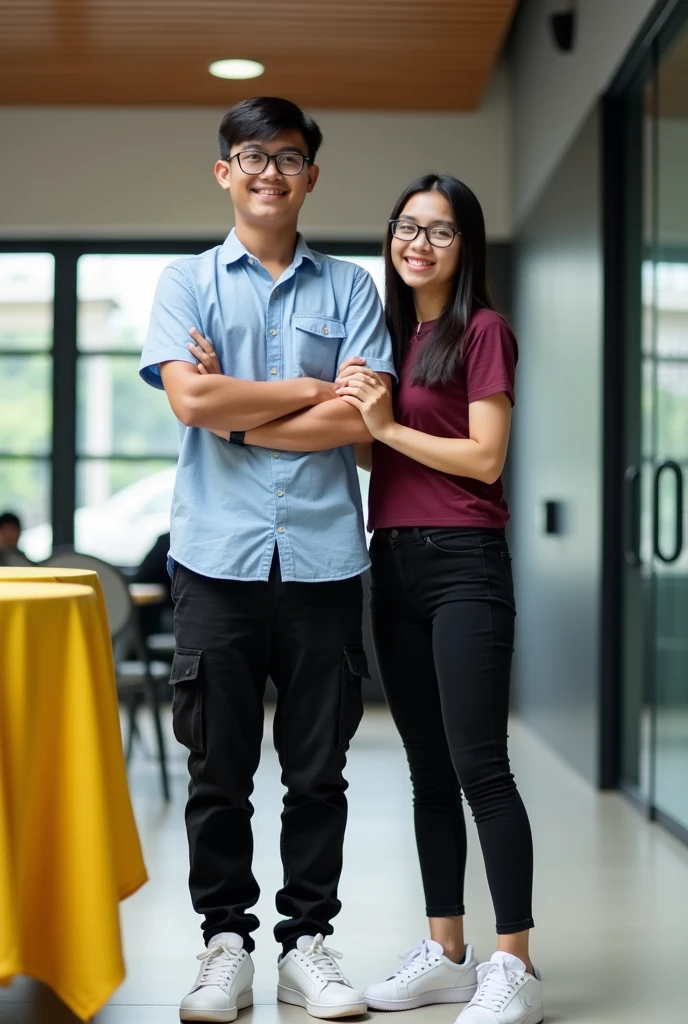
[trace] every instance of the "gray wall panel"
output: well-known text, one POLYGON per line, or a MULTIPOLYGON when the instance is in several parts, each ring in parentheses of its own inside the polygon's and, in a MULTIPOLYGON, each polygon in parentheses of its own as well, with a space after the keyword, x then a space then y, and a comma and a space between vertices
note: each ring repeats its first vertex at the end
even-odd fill
POLYGON ((511 455, 513 520, 510 528, 518 606, 517 650, 514 677, 514 708, 589 781, 598 780, 598 748, 602 490, 602 255, 599 117, 595 111, 585 124, 520 231, 514 255, 514 319, 521 351, 517 383, 517 399, 511 455), (560 535, 545 535, 538 520, 543 501, 562 502, 563 522, 560 535))

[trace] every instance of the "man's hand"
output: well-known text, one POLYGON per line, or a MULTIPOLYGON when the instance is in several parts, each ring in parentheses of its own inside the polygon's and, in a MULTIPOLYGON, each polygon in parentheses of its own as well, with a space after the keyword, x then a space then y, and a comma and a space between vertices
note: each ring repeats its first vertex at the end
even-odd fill
POLYGON ((212 343, 206 338, 195 328, 191 328, 188 333, 194 340, 195 344, 189 343, 187 346, 192 355, 198 359, 198 372, 202 374, 222 374, 222 369, 217 354, 214 349, 212 343))
MULTIPOLYGON (((188 333, 194 340, 195 344, 189 343, 187 347, 193 356, 198 360, 197 371, 202 375, 222 374, 223 372, 216 352, 211 341, 203 336, 197 329, 191 328, 188 333)), ((335 384, 315 378, 299 378, 305 389, 311 393, 306 395, 304 405, 309 406, 317 405, 336 398, 335 384)))

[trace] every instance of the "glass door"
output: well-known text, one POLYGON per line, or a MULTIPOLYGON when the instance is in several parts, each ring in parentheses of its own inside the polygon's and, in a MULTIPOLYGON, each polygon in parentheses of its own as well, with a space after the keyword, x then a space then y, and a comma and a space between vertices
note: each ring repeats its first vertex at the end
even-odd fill
POLYGON ((642 124, 642 190, 643 222, 637 283, 641 300, 635 339, 629 335, 626 390, 626 470, 624 478, 624 601, 624 681, 622 727, 622 775, 624 784, 649 808, 649 812, 688 837, 688 538, 685 534, 686 480, 688 473, 688 205, 685 184, 688 180, 688 25, 655 44, 653 67, 635 108, 642 124))

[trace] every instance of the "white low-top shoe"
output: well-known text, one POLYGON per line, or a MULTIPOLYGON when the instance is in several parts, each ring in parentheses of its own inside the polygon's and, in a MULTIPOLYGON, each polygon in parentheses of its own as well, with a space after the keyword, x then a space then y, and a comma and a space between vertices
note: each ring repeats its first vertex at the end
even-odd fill
POLYGON ((455 1024, 540 1024, 544 1020, 543 999, 543 988, 540 974, 536 971, 535 977, 527 973, 524 963, 518 958, 504 952, 496 952, 489 962, 478 965, 478 990, 469 1004, 457 1020, 455 1024))
POLYGON ((250 955, 244 950, 242 937, 233 933, 222 933, 211 938, 207 949, 197 957, 202 963, 195 984, 180 1004, 180 1020, 188 1022, 212 1022, 222 1024, 236 1020, 239 1010, 251 1006, 253 1002, 252 988, 254 969, 250 955))
POLYGON ((396 973, 383 982, 369 986, 362 993, 370 1009, 391 1011, 412 1009, 432 1004, 468 1002, 477 990, 477 962, 474 958, 472 946, 467 945, 464 960, 460 965, 446 958, 442 945, 430 939, 423 939, 418 946, 399 955, 403 963, 396 973))
POLYGON ((278 964, 279 978, 277 997, 280 1001, 304 1007, 310 1015, 324 1020, 365 1014, 367 1007, 365 1000, 351 985, 342 972, 336 961, 343 955, 323 945, 323 935, 299 937, 296 948, 285 955, 278 964))

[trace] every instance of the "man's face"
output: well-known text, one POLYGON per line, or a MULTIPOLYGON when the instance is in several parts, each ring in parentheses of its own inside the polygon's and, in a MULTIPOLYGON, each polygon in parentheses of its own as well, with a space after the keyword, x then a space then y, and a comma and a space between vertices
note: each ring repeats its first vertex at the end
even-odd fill
POLYGON ((10 522, 0 527, 0 548, 13 549, 17 547, 20 539, 20 531, 18 527, 10 522))
POLYGON ((230 193, 238 220, 255 225, 268 224, 278 227, 296 221, 307 194, 313 190, 320 170, 306 161, 297 173, 289 173, 299 168, 302 160, 309 154, 301 132, 284 132, 267 142, 245 141, 232 147, 228 161, 218 161, 215 168, 216 177, 221 186, 230 193), (275 159, 269 160, 264 168, 265 156, 274 157, 281 156, 281 170, 275 159))

